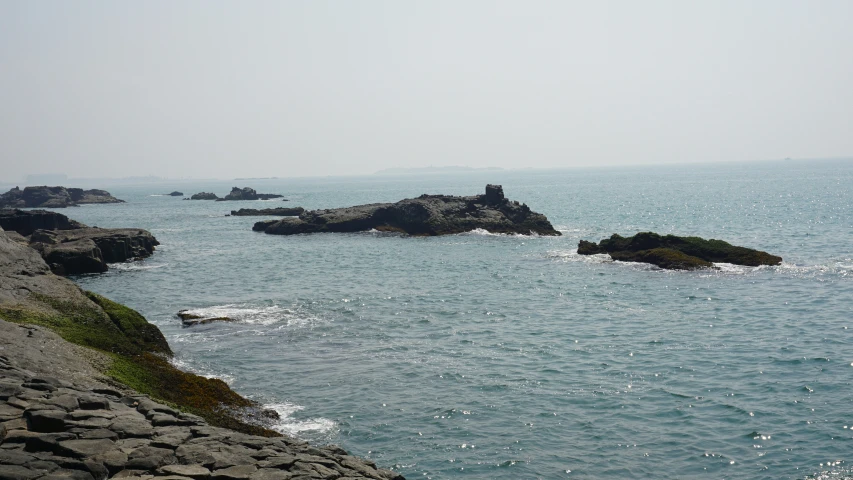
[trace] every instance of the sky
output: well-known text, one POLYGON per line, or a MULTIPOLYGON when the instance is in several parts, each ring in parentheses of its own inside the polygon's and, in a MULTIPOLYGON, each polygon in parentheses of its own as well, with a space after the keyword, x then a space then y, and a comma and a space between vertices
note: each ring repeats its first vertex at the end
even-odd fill
POLYGON ((0 180, 16 180, 28 174, 63 173, 73 177, 155 176, 209 178, 369 174, 380 169, 451 165, 512 168, 564 168, 577 166, 750 161, 767 159, 853 156, 853 2, 848 0, 654 1, 501 1, 497 0, 361 1, 112 1, 0 1, 0 180))

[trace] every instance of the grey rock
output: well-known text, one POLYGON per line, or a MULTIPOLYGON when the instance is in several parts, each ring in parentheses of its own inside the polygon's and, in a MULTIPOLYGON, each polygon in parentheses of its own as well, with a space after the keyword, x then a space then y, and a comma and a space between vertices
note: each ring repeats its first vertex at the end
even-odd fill
POLYGON ((283 470, 273 469, 260 469, 254 473, 250 476, 250 480, 288 480, 294 478, 294 475, 290 473, 283 470))
POLYGON ((87 471, 71 469, 60 469, 62 470, 57 470, 41 477, 40 480, 95 480, 93 476, 87 471))
POLYGON ((28 410, 25 413, 29 429, 35 432, 52 433, 50 432, 61 432, 65 430, 65 422, 66 412, 62 411, 46 410, 34 411, 28 410))
POLYGON ((47 433, 37 434, 30 436, 25 439, 25 450, 29 452, 56 452, 60 450, 59 443, 61 441, 74 439, 76 436, 72 434, 63 432, 64 433, 47 433))
POLYGON ((22 393, 22 390, 20 384, 16 384, 0 383, 0 400, 7 400, 11 397, 14 397, 22 393))
POLYGON ((130 419, 123 417, 119 417, 108 427, 117 433, 121 438, 136 437, 141 437, 145 438, 153 436, 154 430, 149 423, 143 420, 130 419))
POLYGON ((230 214, 232 216, 298 216, 305 212, 305 209, 301 207, 294 207, 290 208, 286 207, 280 207, 278 208, 256 209, 246 209, 232 210, 230 214))
POLYGON ((68 394, 56 396, 48 399, 43 403, 50 405, 54 405, 62 408, 67 411, 71 411, 79 408, 78 398, 74 395, 68 394))
POLYGON ((153 415, 152 415, 150 420, 152 425, 156 427, 181 426, 186 426, 193 425, 193 422, 192 422, 174 417, 174 416, 162 413, 158 413, 153 415))
POLYGON ((177 463, 177 459, 174 452, 169 449, 158 448, 150 446, 145 446, 132 451, 128 456, 128 461, 126 465, 127 469, 155 470, 165 465, 169 465, 177 463))
POLYGON ((112 431, 107 429, 99 428, 100 429, 85 430, 78 434, 78 438, 83 439, 109 439, 114 441, 119 439, 119 435, 112 431))
POLYGON ((170 475, 177 475, 194 479, 200 480, 208 478, 211 474, 210 470, 199 464, 195 464, 191 465, 170 465, 162 467, 158 470, 158 473, 162 473, 170 475))
POLYGON ((60 441, 58 453, 62 455, 78 458, 84 458, 89 457, 115 449, 115 444, 112 440, 106 439, 78 439, 74 440, 60 441))
POLYGON ((92 395, 85 395, 78 398, 79 408, 86 410, 110 410, 110 401, 104 398, 92 395))
POLYGON ((107 410, 80 410, 69 413, 69 418, 73 420, 81 420, 95 418, 112 419, 116 417, 116 414, 111 411, 107 410))
POLYGON ((35 383, 29 382, 31 383, 26 383, 22 385, 23 388, 27 388, 33 390, 43 391, 50 392, 56 391, 58 387, 50 384, 44 383, 35 383))
POLYGON ((22 452, 14 451, 4 451, 0 450, 0 465, 23 465, 34 460, 36 458, 31 455, 22 452))
POLYGON ((120 450, 110 450, 110 451, 93 456, 92 460, 96 462, 101 463, 107 468, 111 475, 114 475, 121 471, 123 471, 128 461, 128 455, 120 450))
MULTIPOLYGON (((147 474, 147 472, 142 470, 135 470, 125 469, 115 474, 112 478, 116 479, 125 478, 138 478, 147 474)), ((149 476, 153 477, 153 475, 147 475, 149 476)))
POLYGON ((211 467, 216 463, 217 459, 213 457, 210 451, 210 447, 206 445, 182 445, 175 450, 175 453, 181 464, 200 464, 206 467, 211 467))
POLYGON ((44 472, 40 472, 18 465, 0 465, 0 480, 27 480, 35 478, 41 475, 44 472))
POLYGON ((273 194, 258 194, 254 189, 247 187, 242 188, 237 187, 233 187, 230 193, 224 197, 215 199, 218 201, 241 200, 267 200, 277 198, 283 198, 283 195, 273 194))
POLYGON ((282 454, 272 457, 268 457, 266 460, 258 462, 258 465, 263 468, 282 469, 287 469, 294 465, 298 459, 296 456, 287 454, 282 454))
POLYGON ((238 465, 213 471, 211 474, 211 480, 247 480, 257 471, 257 467, 254 465, 238 465))

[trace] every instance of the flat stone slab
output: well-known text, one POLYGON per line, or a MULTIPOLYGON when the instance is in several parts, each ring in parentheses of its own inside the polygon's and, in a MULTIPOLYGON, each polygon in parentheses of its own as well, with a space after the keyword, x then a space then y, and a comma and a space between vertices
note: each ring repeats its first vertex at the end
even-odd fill
POLYGON ((172 475, 177 475, 194 479, 199 479, 199 480, 208 478, 211 474, 210 470, 199 464, 193 464, 191 465, 168 465, 160 468, 157 472, 172 475))

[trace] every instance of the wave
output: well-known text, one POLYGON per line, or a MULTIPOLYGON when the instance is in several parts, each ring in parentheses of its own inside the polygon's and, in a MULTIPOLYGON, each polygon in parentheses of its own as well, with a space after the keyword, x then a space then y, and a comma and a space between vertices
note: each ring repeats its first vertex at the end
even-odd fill
POLYGON ((276 323, 285 322, 287 326, 296 326, 305 325, 311 322, 313 318, 278 305, 263 306, 259 306, 248 304, 225 304, 207 307, 188 309, 188 313, 194 314, 204 317, 226 317, 236 321, 250 324, 265 325, 271 325, 276 323))
POLYGON ((153 264, 155 265, 141 263, 141 262, 132 261, 128 262, 115 263, 109 264, 110 269, 113 269, 123 271, 128 271, 149 270, 162 268, 168 266, 168 264, 153 264))
POLYGON ((331 420, 323 418, 313 418, 301 420, 292 418, 294 413, 304 409, 304 407, 286 402, 284 403, 273 403, 264 405, 265 408, 275 411, 279 416, 279 420, 270 427, 274 430, 285 435, 297 436, 301 433, 306 432, 310 432, 329 433, 337 428, 337 423, 331 420))
POLYGON ((234 376, 226 373, 215 373, 199 368, 192 364, 179 358, 174 357, 169 360, 172 365, 180 370, 193 373, 202 377, 210 379, 217 379, 221 380, 230 386, 235 379, 234 376))
POLYGON ((455 235, 460 236, 480 236, 503 237, 514 237, 533 238, 537 238, 541 236, 538 233, 532 232, 528 234, 508 233, 493 233, 481 228, 477 228, 470 231, 457 234, 455 235))

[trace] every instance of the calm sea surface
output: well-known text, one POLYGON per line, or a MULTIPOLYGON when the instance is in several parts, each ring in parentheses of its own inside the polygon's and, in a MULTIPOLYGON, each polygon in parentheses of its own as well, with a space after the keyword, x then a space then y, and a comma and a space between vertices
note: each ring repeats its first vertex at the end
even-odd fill
POLYGON ((853 162, 776 162, 739 165, 477 173, 449 176, 255 180, 130 186, 98 185, 129 203, 65 209, 61 212, 92 226, 147 228, 163 243, 150 259, 116 266, 107 274, 76 278, 82 286, 138 309, 165 333, 183 368, 226 380, 234 389, 281 412, 280 431, 318 443, 335 443, 413 478, 707 478, 792 479, 851 475, 853 446, 853 162), (486 183, 502 183, 507 196, 547 215, 563 236, 556 238, 492 235, 482 231, 430 239, 376 233, 272 236, 250 230, 257 217, 225 217, 230 209, 301 206, 312 209, 391 201, 427 193, 481 194, 486 183), (648 230, 716 238, 783 256, 782 266, 753 268, 722 265, 718 271, 676 272, 575 254, 578 241, 648 230), (227 193, 232 186, 251 186, 260 192, 284 194, 290 202, 210 202, 151 195, 172 191, 227 193), (234 317, 240 321, 183 328, 174 313, 185 308, 234 317))

